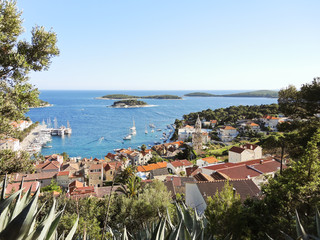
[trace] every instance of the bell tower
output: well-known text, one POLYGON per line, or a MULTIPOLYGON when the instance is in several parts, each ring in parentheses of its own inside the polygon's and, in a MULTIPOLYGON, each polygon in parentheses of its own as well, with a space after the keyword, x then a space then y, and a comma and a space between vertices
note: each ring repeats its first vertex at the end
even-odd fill
POLYGON ((199 116, 199 114, 195 124, 195 131, 192 136, 192 142, 194 151, 198 154, 200 154, 202 150, 202 137, 201 126, 201 122, 199 116))

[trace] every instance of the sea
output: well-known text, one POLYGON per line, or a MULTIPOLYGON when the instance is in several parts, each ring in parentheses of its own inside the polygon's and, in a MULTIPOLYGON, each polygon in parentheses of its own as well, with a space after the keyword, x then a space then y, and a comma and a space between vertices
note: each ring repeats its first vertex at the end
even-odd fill
MULTIPOLYGON (((95 91, 64 90, 42 90, 39 98, 54 105, 49 107, 31 109, 27 114, 33 121, 46 122, 51 122, 53 126, 55 118, 58 126, 65 125, 66 127, 68 120, 73 133, 69 136, 53 136, 50 144, 53 148, 43 148, 41 154, 45 155, 64 152, 68 153, 70 157, 85 157, 102 158, 108 153, 120 148, 137 148, 145 143, 149 147, 160 141, 164 131, 169 135, 169 130, 167 126, 174 123, 175 119, 182 119, 184 114, 210 109, 224 108, 234 105, 256 105, 277 103, 277 99, 269 98, 220 97, 183 97, 183 100, 142 99, 152 107, 120 109, 122 108, 108 108, 115 100, 95 99, 108 94, 125 94, 139 96, 169 94, 181 96, 194 91, 120 91, 97 90, 95 91), (124 137, 129 134, 129 130, 133 125, 134 121, 138 133, 129 140, 123 140, 124 137), (150 123, 155 125, 155 131, 151 133, 150 123), (146 129, 149 134, 144 134, 146 129)), ((247 91, 235 91, 204 91, 213 94, 227 94, 247 91)))

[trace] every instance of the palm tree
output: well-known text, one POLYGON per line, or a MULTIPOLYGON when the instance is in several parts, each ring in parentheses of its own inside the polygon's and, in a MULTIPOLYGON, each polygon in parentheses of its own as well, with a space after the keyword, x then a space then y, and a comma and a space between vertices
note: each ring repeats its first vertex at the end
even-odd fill
POLYGON ((126 195, 128 197, 133 197, 138 196, 139 192, 140 192, 141 186, 140 184, 141 180, 140 178, 133 175, 131 176, 130 176, 128 180, 126 185, 124 185, 122 184, 120 188, 117 189, 117 191, 122 193, 126 195))

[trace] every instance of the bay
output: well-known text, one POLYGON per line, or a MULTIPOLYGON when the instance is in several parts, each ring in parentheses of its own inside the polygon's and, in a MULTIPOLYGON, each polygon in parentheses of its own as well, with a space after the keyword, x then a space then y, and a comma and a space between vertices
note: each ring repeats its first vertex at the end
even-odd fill
MULTIPOLYGON (((44 120, 57 118, 58 124, 66 126, 68 120, 72 129, 72 135, 63 137, 55 136, 50 144, 53 148, 43 148, 41 153, 45 155, 66 152, 72 157, 79 156, 84 157, 103 158, 108 152, 112 152, 113 149, 130 147, 135 148, 143 144, 152 145, 162 137, 162 132, 150 132, 149 124, 153 123, 157 128, 167 132, 166 126, 173 123, 176 118, 181 119, 183 115, 192 112, 196 112, 210 108, 211 109, 223 108, 234 105, 255 105, 276 103, 278 99, 264 98, 215 97, 185 97, 181 100, 142 99, 153 107, 121 109, 106 107, 113 104, 114 100, 94 99, 107 94, 124 94, 140 96, 167 94, 182 96, 193 91, 109 91, 105 90, 89 91, 80 91, 42 90, 39 98, 54 105, 51 107, 30 109, 27 115, 35 122, 44 120), (133 118, 137 129, 137 135, 133 137, 131 141, 123 141, 123 137, 129 133, 129 129, 133 124, 133 118), (149 133, 145 134, 146 127, 149 133)), ((241 91, 204 91, 215 94, 226 94, 239 92, 241 91)))

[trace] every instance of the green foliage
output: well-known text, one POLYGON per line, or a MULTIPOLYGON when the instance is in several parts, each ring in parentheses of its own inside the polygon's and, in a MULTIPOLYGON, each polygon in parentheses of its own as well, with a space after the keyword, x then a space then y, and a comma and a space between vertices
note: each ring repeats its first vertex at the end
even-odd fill
POLYGON ((318 77, 313 79, 312 83, 303 84, 299 92, 295 87, 291 85, 287 88, 283 89, 279 92, 279 97, 278 101, 280 109, 286 116, 290 116, 294 118, 314 118, 314 115, 320 112, 319 100, 320 102, 320 78, 318 77))
POLYGON ((41 192, 57 192, 61 193, 62 192, 61 187, 57 185, 56 181, 52 180, 51 179, 51 184, 48 185, 42 188, 41 187, 41 192))
POLYGON ((261 97, 272 98, 276 98, 278 97, 278 93, 277 91, 265 90, 257 90, 259 91, 254 91, 241 93, 229 94, 219 95, 201 92, 196 92, 185 94, 185 96, 194 97, 261 97))
POLYGON ((27 152, 21 151, 4 150, 0 151, 0 175, 1 175, 20 172, 31 171, 34 169, 33 162, 30 158, 29 154, 27 152))
POLYGON ((141 101, 134 99, 129 99, 127 100, 115 101, 112 106, 113 107, 121 106, 123 104, 129 106, 134 106, 147 105, 147 103, 143 101, 141 101))
MULTIPOLYGON (((34 88, 31 84, 27 82, 28 78, 29 71, 38 71, 47 70, 50 64, 51 58, 59 54, 59 50, 56 46, 57 39, 55 33, 46 31, 43 27, 35 26, 31 32, 31 44, 25 40, 17 40, 23 32, 21 13, 17 8, 15 1, 0 1, 0 80, 1 78, 0 87, 0 125, 9 124, 5 119, 14 120, 23 119, 25 114, 28 110, 29 106, 35 105, 38 100, 38 90, 34 88)), ((4 128, 0 128, 0 134, 8 134, 4 128)))
POLYGON ((206 119, 207 121, 212 120, 218 120, 219 123, 228 124, 235 124, 237 120, 259 118, 265 115, 275 115, 279 113, 278 104, 272 104, 270 105, 264 105, 256 106, 258 105, 248 106, 231 106, 227 108, 221 108, 213 110, 209 109, 198 112, 187 114, 182 117, 190 124, 194 124, 199 114, 200 119, 206 119))
POLYGON ((220 192, 217 191, 215 195, 211 198, 210 196, 207 200, 207 207, 205 213, 208 219, 210 232, 218 236, 223 237, 226 233, 230 232, 237 236, 237 228, 232 227, 236 225, 235 222, 239 220, 241 209, 241 204, 240 197, 233 189, 232 185, 227 182, 220 192), (229 223, 233 220, 233 224, 229 223))

